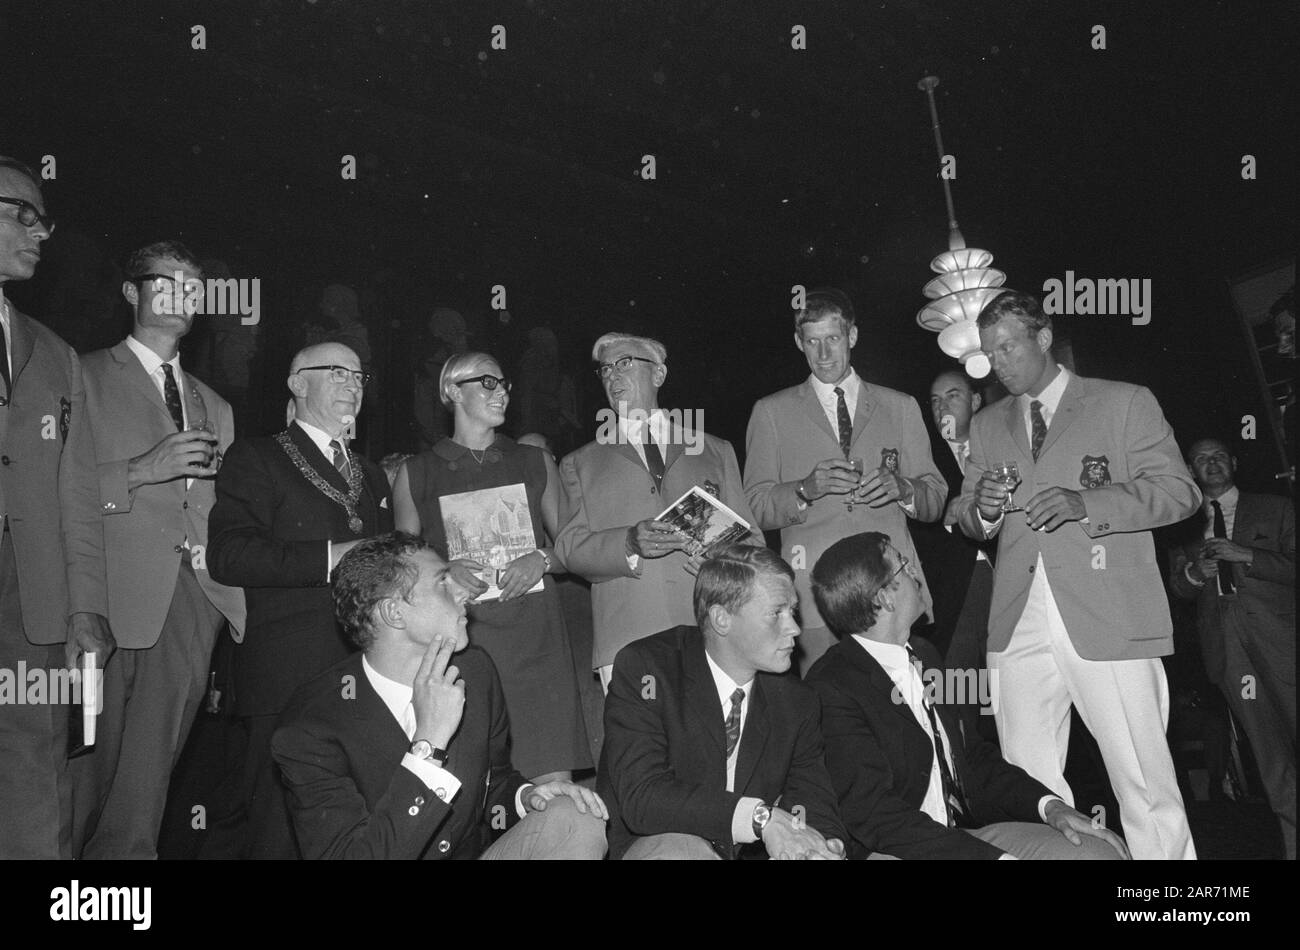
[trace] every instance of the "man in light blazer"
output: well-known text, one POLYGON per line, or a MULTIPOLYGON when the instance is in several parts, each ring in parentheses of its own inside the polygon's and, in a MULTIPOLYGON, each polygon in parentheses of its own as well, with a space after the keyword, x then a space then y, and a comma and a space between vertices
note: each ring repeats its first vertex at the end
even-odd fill
POLYGON ((597 439, 567 456, 560 465, 564 493, 556 551, 566 568, 591 582, 594 620, 593 666, 607 691, 615 655, 625 644, 665 629, 693 623, 691 600, 698 560, 685 553, 687 536, 655 518, 680 496, 697 486, 710 492, 753 527, 756 523, 742 492, 739 467, 731 444, 687 425, 659 407, 658 393, 667 375, 667 348, 655 339, 609 333, 596 340, 592 353, 609 402, 597 439))
POLYGON ((1064 776, 1072 703, 1098 743, 1119 805, 1126 839, 1135 858, 1192 859, 1195 853, 1166 738, 1170 694, 1160 658, 1173 652, 1172 625, 1151 530, 1181 520, 1196 510, 1201 498, 1154 396, 1141 386, 1074 376, 1051 359, 1052 322, 1033 295, 1007 290, 985 306, 978 319, 982 347, 1009 396, 972 419, 970 456, 956 516, 963 531, 977 540, 998 536, 995 582, 989 621, 988 667, 994 674, 995 716, 1004 757, 1073 804, 1064 776), (1012 495, 1025 509, 1002 513, 1009 491, 993 472, 1004 462, 1016 463, 1022 482, 1012 495))
MULTIPOLYGON (((47 217, 36 174, 20 162, 0 155, 0 669, 56 672, 79 665, 84 653, 95 653, 101 670, 115 648, 107 619, 103 550, 93 444, 85 412, 85 393, 80 362, 72 349, 53 332, 10 305, 2 292, 8 281, 31 279, 54 225, 47 217)), ((71 857, 71 784, 65 769, 70 708, 46 695, 41 702, 13 702, 0 708, 0 859, 50 859, 71 857)))
POLYGON ((105 671, 104 700, 94 753, 74 759, 77 852, 83 858, 154 858, 170 777, 202 701, 215 640, 227 619, 241 636, 245 614, 243 591, 214 582, 206 569, 207 519, 215 499, 213 477, 235 433, 230 404, 180 365, 179 343, 193 326, 200 268, 194 255, 180 242, 164 241, 141 248, 128 258, 122 294, 134 312, 131 335, 114 347, 89 354, 84 358, 88 413, 94 433, 106 549, 110 623, 118 633, 119 653, 105 671))
MULTIPOLYGON (((751 413, 746 440, 745 494, 762 530, 781 530, 781 554, 795 569, 802 621, 799 668, 804 675, 835 640, 819 616, 811 594, 810 572, 820 555, 838 539, 867 530, 890 534, 913 563, 920 563, 905 523, 908 519, 935 522, 943 516, 947 487, 933 460, 926 430, 916 401, 906 394, 865 382, 855 373, 849 358, 859 336, 852 303, 842 291, 812 290, 794 320, 795 342, 807 361, 812 374, 802 383, 759 400, 751 413), (853 469, 852 458, 863 461, 862 475, 853 469)), ((923 600, 927 616, 932 614, 930 588, 923 577, 923 600)))
POLYGON ((1198 539, 1172 551, 1170 585, 1177 596, 1196 602, 1202 656, 1208 677, 1220 688, 1251 742, 1269 803, 1279 821, 1286 859, 1296 858, 1296 658, 1294 506, 1290 498, 1239 491, 1235 484, 1236 461, 1224 440, 1209 438, 1196 441, 1188 449, 1188 463, 1205 497, 1204 507, 1192 521, 1198 539))

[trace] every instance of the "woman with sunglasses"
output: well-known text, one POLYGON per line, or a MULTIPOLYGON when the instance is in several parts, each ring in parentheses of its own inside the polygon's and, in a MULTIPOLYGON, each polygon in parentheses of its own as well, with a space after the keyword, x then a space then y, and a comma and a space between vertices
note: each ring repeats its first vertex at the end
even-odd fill
MULTIPOLYGON (((488 564, 488 558, 448 560, 452 576, 476 597, 489 588, 482 576, 498 582, 500 599, 469 605, 469 641, 491 655, 500 677, 509 715, 514 768, 537 782, 571 778, 573 771, 592 767, 567 628, 553 581, 546 575, 563 571, 550 544, 558 529, 559 473, 549 454, 496 433, 504 422, 511 387, 494 358, 481 352, 449 357, 439 379, 439 395, 454 417, 454 433, 403 464, 393 487, 395 526, 423 537, 444 559, 448 559, 448 512, 476 520, 469 531, 482 549, 494 539, 515 546, 522 536, 529 550, 503 564, 488 564), (513 504, 511 486, 520 486, 527 500, 529 519, 513 504), (466 493, 505 488, 498 499, 466 493)), ((467 531, 455 523, 450 530, 463 537, 467 531)))

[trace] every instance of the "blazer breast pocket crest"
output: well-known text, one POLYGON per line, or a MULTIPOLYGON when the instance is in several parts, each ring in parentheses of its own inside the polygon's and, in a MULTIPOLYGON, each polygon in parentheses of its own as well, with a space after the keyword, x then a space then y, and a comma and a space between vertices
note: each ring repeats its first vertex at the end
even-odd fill
POLYGON ((1082 487, 1090 489, 1102 487, 1111 484, 1112 479, 1109 470, 1109 461, 1107 456, 1094 456, 1084 455, 1082 459, 1082 467, 1079 480, 1082 487))
POLYGON ((899 450, 896 448, 881 448, 881 467, 892 473, 897 474, 899 467, 899 450))

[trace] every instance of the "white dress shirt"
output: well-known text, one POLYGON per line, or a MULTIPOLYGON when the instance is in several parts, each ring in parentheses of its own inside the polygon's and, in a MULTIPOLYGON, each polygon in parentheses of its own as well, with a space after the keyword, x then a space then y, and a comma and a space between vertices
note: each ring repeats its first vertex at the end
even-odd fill
POLYGON ((10 324, 10 314, 9 305, 2 292, 0 292, 0 332, 4 333, 6 354, 10 379, 12 379, 12 338, 10 324))
MULTIPOLYGON (((724 723, 730 715, 732 703, 731 698, 737 688, 744 690, 744 698, 741 703, 740 716, 740 738, 726 764, 727 792, 734 792, 735 774, 740 748, 744 740, 744 730, 755 680, 751 678, 747 684, 737 684, 715 662, 706 650, 705 655, 719 698, 719 705, 724 723)), ((753 810, 761 802, 760 798, 747 796, 740 799, 733 814, 732 835, 734 843, 751 843, 758 840, 753 832, 753 810)))
MULTIPOLYGON (((631 420, 623 416, 619 416, 617 422, 619 439, 626 444, 632 445, 643 465, 650 471, 646 459, 642 431, 646 427, 641 419, 631 420)), ((668 441, 672 436, 670 423, 662 409, 657 409, 648 418, 649 431, 660 449, 661 455, 666 464, 666 448, 668 441)), ((626 558, 630 570, 637 571, 640 561, 640 555, 628 554, 626 558)))
POLYGON ((164 360, 150 348, 133 336, 127 336, 125 343, 141 363, 150 379, 165 402, 165 381, 162 366, 166 364, 171 366, 180 398, 184 429, 189 427, 188 407, 184 398, 185 377, 181 368, 179 351, 171 360, 164 360))
POLYGON ((843 391, 851 423, 855 421, 857 405, 862 381, 851 367, 848 375, 840 382, 836 384, 824 383, 813 374, 809 375, 809 380, 830 424, 832 432, 838 434, 839 430, 838 415, 838 397, 833 390, 838 387, 843 391))

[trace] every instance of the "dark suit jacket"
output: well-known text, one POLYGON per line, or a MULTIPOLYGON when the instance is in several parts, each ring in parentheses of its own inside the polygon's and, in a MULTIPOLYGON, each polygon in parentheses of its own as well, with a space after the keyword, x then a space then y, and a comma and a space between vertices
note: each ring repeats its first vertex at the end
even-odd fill
POLYGON ((1233 524, 1232 541, 1252 549, 1255 557, 1251 565, 1231 563, 1236 595, 1221 598, 1214 577, 1199 589, 1185 579, 1184 569, 1189 560, 1195 560, 1202 542, 1205 522, 1204 511, 1194 518, 1197 540, 1172 551, 1171 586, 1179 597, 1197 602, 1197 621, 1205 670, 1213 682, 1221 683, 1225 673, 1224 634, 1229 631, 1253 645, 1258 654, 1268 659, 1268 672, 1294 687, 1296 666, 1294 506, 1290 499, 1278 496, 1240 492, 1233 524))
MULTIPOLYGON (((806 680, 821 698, 827 765, 851 840, 846 842, 850 857, 862 857, 875 850, 906 859, 952 858, 997 859, 1002 851, 963 831, 940 824, 921 811, 934 763, 935 747, 905 702, 893 702, 894 684, 882 666, 857 641, 847 637, 832 647, 813 667, 806 680)), ((980 825, 1006 821, 1039 822, 1038 803, 1050 790, 1001 758, 999 751, 977 735, 965 736, 952 707, 938 703, 934 705, 950 744, 950 755, 973 818, 980 825)), ((940 668, 936 650, 920 638, 911 642, 927 669, 940 668)))
POLYGON ((400 764, 410 745, 398 721, 373 688, 361 665, 361 654, 353 654, 310 681, 295 693, 272 738, 272 752, 282 774, 300 849, 304 858, 421 859, 475 859, 490 845, 491 827, 508 828, 519 820, 513 799, 526 780, 510 767, 508 716, 496 669, 482 650, 470 646, 453 659, 467 688, 461 724, 448 747, 447 770, 463 784, 450 804, 439 799, 412 771, 400 764))
MULTIPOLYGON (((946 643, 951 636, 963 606, 979 550, 984 549, 992 561, 997 544, 993 541, 976 542, 954 525, 945 527, 945 518, 933 523, 910 519, 907 523, 933 599, 937 642, 946 643)), ((964 473, 959 467, 947 442, 931 429, 930 434, 931 454, 948 489, 944 504, 945 509, 961 495, 964 473)))
POLYGON ((626 645, 614 660, 613 677, 605 705, 605 734, 597 787, 610 812, 608 831, 611 858, 620 858, 636 837, 673 832, 692 834, 708 839, 723 855, 735 854, 730 825, 738 800, 751 795, 792 812, 802 806, 807 823, 828 838, 845 838, 825 764, 815 695, 794 677, 758 673, 740 742, 734 792, 727 792, 724 717, 705 654, 703 636, 696 627, 679 626, 626 645))
MULTIPOLYGON (((216 482, 216 502, 209 519, 208 567, 214 581, 246 589, 247 617, 244 640, 235 650, 234 692, 236 713, 241 716, 274 714, 282 711, 296 688, 352 650, 337 629, 328 579, 327 541, 344 542, 392 531, 393 521, 387 478, 379 467, 355 452, 350 459, 364 468, 365 484, 357 509, 364 526, 360 536, 348 529, 346 511, 312 485, 272 437, 235 440, 226 454, 216 482)), ((344 479, 297 424, 288 426, 294 442, 319 473, 340 491, 347 491, 344 479)))
POLYGON ((0 404, 0 514, 8 520, 14 549, 25 635, 32 644, 54 644, 66 641, 68 615, 86 611, 108 617, 103 540, 94 447, 88 422, 81 365, 74 351, 55 333, 10 305, 12 390, 0 404))

